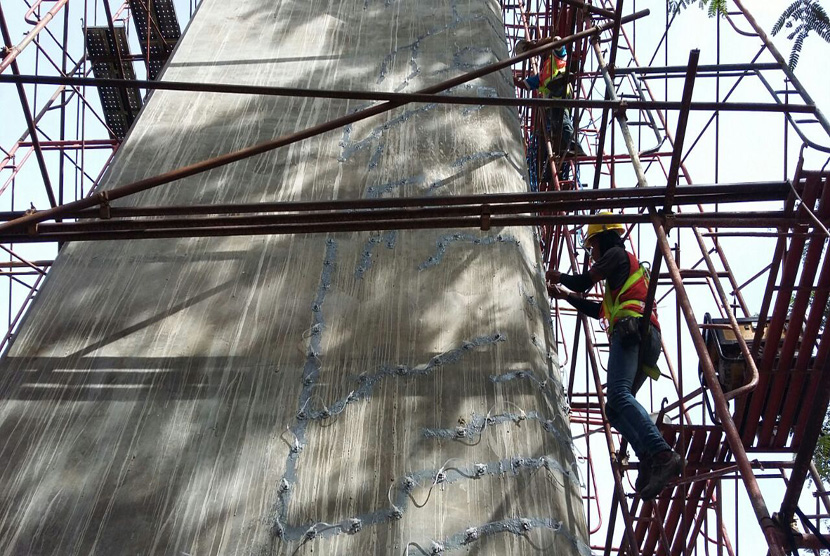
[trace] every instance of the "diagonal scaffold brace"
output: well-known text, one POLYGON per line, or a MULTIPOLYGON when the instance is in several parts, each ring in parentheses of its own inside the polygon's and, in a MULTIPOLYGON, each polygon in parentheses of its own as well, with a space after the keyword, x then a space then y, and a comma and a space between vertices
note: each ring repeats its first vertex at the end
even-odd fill
MULTIPOLYGON (((131 195, 261 154, 316 136, 405 105, 407 102, 383 102, 383 103, 279 138, 164 173, 129 184, 107 190, 107 199, 111 201, 131 195)), ((541 41, 538 47, 526 52, 486 66, 420 90, 418 94, 435 94, 511 66, 526 59, 543 54, 555 48, 587 37, 594 36, 613 28, 615 22, 609 22, 580 32, 556 41, 549 39, 541 41)), ((61 205, 57 207, 37 212, 0 224, 0 232, 8 232, 25 229, 43 221, 54 219, 79 210, 96 206, 104 202, 101 191, 83 199, 61 205)), ((649 10, 642 10, 621 18, 620 23, 627 23, 649 15, 649 10)))

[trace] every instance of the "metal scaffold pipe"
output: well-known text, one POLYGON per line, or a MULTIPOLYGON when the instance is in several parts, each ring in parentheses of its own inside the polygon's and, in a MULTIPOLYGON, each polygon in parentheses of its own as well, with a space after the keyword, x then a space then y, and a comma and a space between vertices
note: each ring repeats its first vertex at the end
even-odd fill
MULTIPOLYGON (((656 110, 683 110, 683 103, 678 101, 667 101, 569 99, 534 97, 487 97, 460 95, 407 93, 361 90, 311 89, 303 88, 176 81, 157 81, 85 77, 30 75, 0 75, 0 83, 85 86, 125 88, 137 88, 149 90, 165 90, 189 92, 203 92, 308 98, 379 101, 411 103, 426 103, 486 106, 529 106, 543 108, 578 108, 656 110)), ((781 104, 750 102, 694 102, 687 107, 691 111, 765 112, 815 114, 815 106, 800 104, 781 104)))
MULTIPOLYGON (((0 225, 0 231, 6 231, 62 216, 70 212, 98 205, 204 172, 280 148, 403 106, 405 102, 386 102, 382 104, 331 120, 325 123, 266 142, 177 169, 166 173, 92 195, 84 199, 65 204, 55 208, 34 213, 0 225)), ((552 49, 602 32, 611 28, 612 24, 604 24, 580 32, 557 41, 541 41, 539 46, 522 54, 491 64, 479 69, 425 88, 417 92, 423 94, 434 94, 511 66, 528 58, 543 54, 552 49)), ((623 24, 649 15, 648 9, 623 17, 623 24)))
MULTIPOLYGON (((803 86, 774 44, 769 38, 764 30, 760 27, 755 19, 751 14, 743 5, 741 0, 734 0, 735 4, 741 11, 744 17, 778 63, 781 69, 798 92, 810 105, 815 106, 815 102, 803 86)), ((830 123, 821 111, 816 108, 815 115, 820 124, 828 135, 830 135, 830 123)))
POLYGON ((710 358, 703 338, 698 327, 698 322, 685 289, 679 270, 675 262, 665 229, 660 219, 655 217, 653 223, 657 236, 657 243, 665 261, 675 289, 679 304, 696 349, 701 356, 700 361, 705 380, 714 400, 715 410, 720 420, 741 475, 752 507, 769 547, 771 556, 785 556, 778 526, 772 519, 760 489, 736 426, 731 417, 727 401, 710 358))
MULTIPOLYGON (((37 132, 35 120, 32 115, 26 93, 22 84, 18 83, 17 90, 24 116, 34 148, 35 154, 38 164, 45 189, 51 207, 56 207, 58 203, 54 194, 44 156, 39 144, 39 138, 37 132)), ((11 45, 11 36, 7 25, 3 8, 0 5, 0 32, 4 41, 7 45, 11 45)), ((8 66, 11 66, 12 70, 15 75, 19 75, 20 73, 16 60, 16 55, 9 54, 8 58, 8 66)), ((6 68, 0 63, 0 74, 6 68)), ((34 30, 29 35, 36 34, 34 30)), ((52 9, 59 9, 62 5, 52 9)))
MULTIPOLYGON (((625 145, 631 158, 631 163, 637 177, 637 187, 648 187, 648 183, 639 156, 639 152, 636 146, 627 123, 627 117, 624 109, 615 111, 614 115, 619 123, 622 133, 625 145)), ((611 101, 618 102, 613 81, 598 42, 597 40, 592 40, 591 43, 606 86, 606 98, 610 98, 611 101)))
POLYGON ((0 63, 0 74, 4 72, 16 59, 19 55, 37 36, 58 13, 67 4, 68 0, 58 0, 55 4, 37 23, 34 28, 29 31, 21 42, 14 46, 9 45, 4 50, 5 56, 0 63))

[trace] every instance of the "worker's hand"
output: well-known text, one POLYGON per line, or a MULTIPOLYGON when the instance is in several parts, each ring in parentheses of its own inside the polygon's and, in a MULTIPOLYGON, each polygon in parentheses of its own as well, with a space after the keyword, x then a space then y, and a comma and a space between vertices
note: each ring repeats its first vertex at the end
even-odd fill
POLYGON ((568 292, 564 291, 557 285, 547 281, 547 288, 549 296, 554 299, 561 299, 563 300, 567 298, 568 292))
POLYGON ((514 75, 513 78, 513 83, 515 87, 524 89, 525 88, 526 88, 524 81, 524 80, 519 77, 514 75))
POLYGON ((546 272, 545 278, 547 282, 555 284, 559 284, 561 281, 561 272, 555 269, 551 269, 546 272))

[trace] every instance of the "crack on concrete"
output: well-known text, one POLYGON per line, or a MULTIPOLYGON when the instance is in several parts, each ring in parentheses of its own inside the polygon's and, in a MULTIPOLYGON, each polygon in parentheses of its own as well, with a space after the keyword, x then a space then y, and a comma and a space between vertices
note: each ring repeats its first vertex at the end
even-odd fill
MULTIPOLYGON (((528 293, 520 283, 519 287, 520 293, 529 307, 531 311, 538 311, 544 327, 546 331, 553 335, 552 321, 552 317, 549 309, 542 306, 537 296, 528 293)), ((553 356, 541 338, 534 333, 531 337, 530 341, 545 358, 552 362, 553 356)))
MULTIPOLYGON (((383 133, 406 122, 411 118, 424 114, 437 108, 438 103, 429 103, 417 108, 406 109, 401 113, 385 122, 376 126, 362 140, 353 140, 352 135, 354 128, 354 123, 344 126, 343 134, 339 144, 341 151, 338 161, 342 163, 348 161, 358 152, 371 147, 375 141, 379 142, 375 147, 372 155, 368 164, 369 170, 374 169, 379 165, 381 157, 384 151, 383 133)), ((440 94, 444 96, 450 96, 455 91, 462 88, 470 90, 474 89, 479 96, 484 97, 494 96, 495 90, 490 87, 464 84, 451 88, 440 94)), ((480 110, 484 106, 478 106, 462 110, 463 116, 468 116, 473 112, 480 110)), ((349 113, 355 113, 373 106, 372 102, 355 108, 349 113)), ((501 151, 491 151, 490 156, 500 156, 509 157, 501 151)), ((516 164, 511 161, 511 165, 522 174, 522 170, 516 164)))
MULTIPOLYGON (((448 67, 437 70, 429 74, 432 77, 447 79, 447 75, 467 72, 482 68, 498 60, 498 57, 492 49, 488 48, 480 48, 469 47, 453 53, 453 63, 448 67), (475 63, 462 61, 462 56, 470 51, 483 52, 491 54, 493 59, 486 63, 475 63)), ((467 95, 471 91, 480 98, 494 98, 498 97, 498 92, 496 88, 491 86, 478 85, 474 85, 470 83, 465 83, 449 90, 446 92, 454 91, 462 88, 466 89, 467 95)), ((507 87, 514 87, 512 80, 503 72, 498 72, 491 77, 500 79, 507 87)), ((474 112, 477 112, 485 108, 485 105, 471 105, 463 108, 462 114, 466 116, 474 112)))
MULTIPOLYGON (((397 230, 392 230, 385 233, 382 237, 373 236, 365 243, 360 261, 355 271, 355 279, 360 281, 372 265, 372 258, 375 247, 385 241, 388 249, 394 249, 397 241, 397 230)), ((410 186, 422 186, 426 181, 426 177, 423 173, 387 183, 368 187, 366 198, 379 198, 400 188, 410 186)), ((466 165, 473 162, 494 160, 509 157, 504 151, 484 151, 460 157, 450 163, 449 167, 453 169, 462 169, 466 165)), ((449 178, 442 178, 429 184, 426 190, 426 196, 431 196, 440 188, 446 186, 449 178)))
MULTIPOLYGON (((404 556, 409 556, 409 546, 416 546, 421 553, 429 555, 438 554, 465 549, 470 545, 486 537, 504 533, 508 533, 525 537, 534 529, 548 530, 558 535, 563 535, 581 556, 589 556, 593 554, 589 546, 584 543, 564 527, 564 523, 552 518, 517 517, 470 527, 451 535, 440 541, 431 540, 429 552, 416 543, 410 542, 407 546, 404 556)), ((540 553, 548 553, 550 546, 540 549, 540 553)))
POLYGON ((451 163, 451 167, 460 168, 471 162, 482 160, 494 160, 499 158, 508 157, 507 153, 503 151, 482 151, 472 154, 463 156, 451 163))
POLYGON ((479 462, 457 466, 448 466, 450 460, 438 469, 426 469, 405 475, 392 483, 388 493, 391 508, 385 508, 346 518, 334 523, 324 522, 309 523, 283 528, 282 538, 289 541, 300 541, 304 543, 319 538, 328 538, 343 534, 353 534, 369 526, 400 520, 411 504, 417 507, 423 507, 426 503, 418 504, 413 495, 413 491, 419 487, 429 488, 430 493, 437 485, 443 487, 464 480, 478 480, 488 476, 501 477, 508 475, 517 476, 524 473, 532 473, 542 469, 559 473, 578 486, 578 480, 574 481, 574 473, 566 469, 554 458, 549 456, 533 457, 516 456, 486 463, 479 462))
MULTIPOLYGON (((283 476, 277 486, 277 497, 272 514, 271 532, 274 536, 290 542, 300 541, 298 547, 313 540, 344 534, 356 534, 366 527, 400 519, 411 503, 417 507, 424 507, 433 489, 467 479, 475 480, 487 476, 503 476, 509 474, 531 473, 543 468, 562 475, 577 487, 581 486, 575 462, 568 468, 552 456, 530 457, 516 456, 488 463, 478 463, 448 467, 450 460, 437 470, 430 469, 408 474, 391 486, 388 495, 391 508, 385 508, 346 518, 335 523, 322 522, 293 525, 288 524, 288 508, 297 480, 299 456, 305 446, 306 429, 311 422, 327 419, 344 411, 348 404, 371 397, 375 384, 386 378, 425 377, 444 366, 456 364, 469 352, 478 346, 490 346, 507 339, 499 332, 474 338, 457 347, 434 356, 427 362, 416 366, 398 365, 384 365, 377 373, 356 376, 357 387, 345 397, 319 411, 310 408, 314 389, 320 377, 323 333, 326 324, 322 309, 336 269, 337 244, 330 237, 327 241, 319 288, 311 306, 312 320, 305 365, 302 373, 303 387, 299 396, 296 423, 287 429, 294 435, 294 441, 290 443, 283 476), (412 496, 413 490, 420 486, 430 488, 424 504, 418 504, 412 496)), ((461 434, 457 429, 425 429, 425 436, 435 438, 459 438, 483 434, 486 426, 528 420, 536 421, 561 444, 573 445, 570 436, 562 432, 552 420, 544 418, 534 411, 517 414, 509 413, 484 417, 474 415, 472 421, 461 434)), ((483 536, 503 532, 528 531, 527 525, 554 529, 555 520, 520 520, 512 519, 477 527, 478 535, 465 535, 463 539, 457 533, 441 543, 445 550, 456 550, 483 536)), ((516 379, 531 379, 547 396, 550 392, 546 381, 540 381, 530 371, 515 371, 490 377, 491 382, 498 383, 516 379)), ((492 243, 509 240, 499 236, 490 239, 492 243)), ((479 239, 469 236, 474 242, 479 239)))
MULTIPOLYGON (((450 163, 450 167, 461 169, 468 163, 474 161, 489 160, 495 160, 501 158, 507 158, 509 162, 509 155, 502 151, 483 151, 469 155, 465 155, 450 163)), ((436 180, 429 184, 426 194, 428 196, 435 194, 437 190, 447 185, 455 175, 452 175, 442 179, 436 180)))
POLYGON ((480 21, 486 21, 498 36, 501 32, 496 27, 491 19, 486 14, 476 13, 465 18, 458 13, 457 2, 453 0, 451 4, 452 12, 452 17, 451 21, 441 26, 431 28, 422 35, 418 36, 413 42, 396 48, 386 55, 381 63, 377 84, 383 83, 392 65, 399 52, 409 50, 409 58, 410 74, 405 77, 403 82, 395 88, 395 92, 400 92, 408 86, 411 79, 420 74, 420 69, 417 60, 422 42, 430 38, 455 29, 464 24, 480 21))
POLYGON ((429 362, 412 367, 405 365, 388 365, 382 366, 379 372, 372 374, 362 374, 355 378, 358 385, 346 396, 319 410, 306 409, 303 418, 310 420, 319 420, 328 418, 342 413, 349 404, 371 397, 375 384, 388 377, 421 377, 429 375, 438 368, 457 363, 469 352, 478 346, 493 345, 507 340, 504 334, 498 333, 486 336, 481 336, 462 343, 460 347, 455 348, 432 357, 429 362))
POLYGON ((368 166, 369 169, 373 169, 377 167, 379 163, 382 154, 384 150, 384 146, 383 143, 379 143, 375 149, 374 153, 370 159, 368 166))
POLYGON ((524 286, 520 284, 520 292, 527 304, 538 311, 544 322, 551 320, 550 308, 543 305, 535 294, 529 293, 525 290, 524 286))
MULTIPOLYGON (((379 140, 382 136, 384 131, 406 122, 412 117, 432 110, 438 106, 434 102, 417 108, 404 110, 404 112, 382 124, 375 127, 366 138, 356 142, 352 142, 351 135, 353 128, 352 124, 345 126, 343 134, 343 138, 340 143, 342 151, 338 160, 341 162, 346 162, 358 151, 368 148, 375 140, 379 140)), ((366 108, 362 107, 355 110, 355 112, 366 108)), ((374 152, 377 154, 378 150, 374 152)))
POLYGON ((378 198, 399 188, 411 185, 420 185, 424 183, 426 179, 423 174, 418 174, 418 175, 405 178, 377 186, 371 186, 368 188, 366 197, 371 199, 378 198))
MULTIPOLYGON (((372 0, 364 0, 364 4, 363 9, 364 11, 367 10, 372 0)), ((393 0, 385 0, 384 3, 384 7, 387 8, 391 6, 394 2, 393 0)))
POLYGON ((297 467, 300 454, 305 445, 305 434, 309 422, 302 417, 312 398, 312 392, 319 378, 321 368, 322 336, 325 325, 323 306, 327 293, 330 289, 335 268, 337 245, 333 239, 328 238, 321 273, 320 285, 311 306, 312 324, 302 376, 303 386, 300 393, 296 421, 288 430, 294 435, 294 442, 290 444, 289 454, 286 459, 285 470, 277 488, 277 501, 273 512, 272 534, 278 537, 283 536, 287 519, 287 510, 297 478, 297 467))
POLYGON ((508 382, 515 380, 528 380, 535 384, 536 386, 555 407, 565 407, 567 404, 564 385, 554 376, 549 376, 544 381, 537 378, 534 372, 530 370, 518 370, 496 375, 490 375, 490 381, 497 384, 508 382))
MULTIPOLYGON (((358 533, 366 527, 400 519, 411 503, 420 508, 412 496, 412 490, 419 486, 429 487, 430 494, 435 486, 490 476, 518 475, 544 469, 558 472, 579 486, 578 475, 551 456, 531 457, 513 457, 493 462, 441 468, 410 473, 395 483, 388 493, 391 506, 331 523, 323 522, 288 525, 288 509, 297 480, 299 457, 306 444, 306 432, 310 423, 324 420, 343 412, 350 403, 370 398, 376 384, 387 378, 426 377, 444 366, 456 364, 470 351, 479 346, 490 346, 507 339, 500 333, 478 337, 431 358, 428 362, 412 367, 405 365, 383 365, 378 372, 356 376, 357 386, 348 395, 321 409, 312 409, 314 390, 319 380, 322 366, 322 337, 326 324, 322 308, 335 271, 337 247, 333 239, 327 239, 319 289, 312 305, 312 322, 295 423, 287 429, 293 435, 272 513, 272 534, 287 541, 300 541, 299 546, 315 539, 358 533)), ((378 168, 385 151, 384 132, 436 109, 437 103, 406 110, 371 130, 366 137, 358 141, 352 141, 353 125, 345 126, 342 137, 340 162, 346 162, 363 149, 372 149, 368 164, 370 170, 378 168)), ((400 52, 409 50, 409 72, 395 90, 402 92, 421 71, 418 60, 423 41, 469 23, 485 20, 496 34, 502 34, 489 15, 477 13, 463 18, 458 11, 457 0, 452 0, 452 22, 431 29, 411 43, 389 53, 382 61, 378 83, 383 82, 400 52)), ((465 536, 470 530, 448 537, 441 545, 443 550, 455 550, 478 538, 504 532, 525 535, 528 526, 559 531, 563 524, 552 519, 516 518, 477 526, 475 539, 465 536)), ((487 425, 527 419, 537 421, 560 442, 562 433, 551 420, 544 419, 534 412, 517 415, 509 413, 491 417, 474 417, 465 435, 481 434, 487 425)), ((439 239, 437 254, 421 265, 420 270, 439 264, 449 243, 460 240, 482 245, 519 241, 511 236, 502 235, 480 238, 465 234, 451 234, 439 239)), ((370 269, 373 249, 385 242, 388 249, 395 249, 397 236, 395 230, 369 238, 354 276, 359 280, 370 269)), ((399 188, 411 185, 422 186, 427 182, 423 174, 368 189, 367 198, 378 198, 399 188)), ((468 47, 453 53, 453 69, 469 70, 479 66, 466 60, 467 55, 494 54, 491 49, 468 47)), ((461 157, 452 163, 450 168, 461 168, 472 162, 509 156, 501 151, 487 151, 461 157)), ((466 83, 442 93, 449 94, 458 89, 473 90, 482 98, 497 96, 496 88, 466 83)), ((509 373, 490 378, 495 383, 526 377, 517 372, 512 378, 509 373)), ((448 183, 438 179, 427 186, 426 194, 430 195, 448 183)), ((484 108, 480 105, 465 108, 462 113, 465 117, 484 108)), ((542 391, 550 395, 545 382, 536 380, 542 391)), ((441 438, 447 432, 434 428, 434 437, 441 438)), ((359 111, 375 103, 369 103, 353 111, 359 111)), ((368 9, 370 0, 365 0, 363 9, 368 9)), ((385 7, 390 6, 394 0, 385 0, 385 7)))
POLYGON ((361 280, 363 276, 370 268, 372 264, 372 257, 374 249, 377 245, 385 242, 387 249, 393 250, 396 246, 397 234, 396 230, 385 231, 382 235, 373 235, 367 240, 362 253, 360 262, 355 271, 355 280, 361 280))
POLYGON ((418 266, 418 270, 422 271, 441 263, 447 248, 450 243, 463 241, 471 243, 475 245, 493 245, 499 243, 511 243, 520 244, 519 240, 508 234, 501 234, 494 236, 487 236, 480 238, 471 234, 461 233, 455 233, 442 236, 436 243, 436 253, 418 266))
POLYGON ((472 70, 477 69, 498 60, 498 58, 494 52, 490 47, 465 47, 458 50, 453 53, 453 62, 454 66, 461 69, 472 70), (474 54, 491 55, 493 59, 486 63, 477 63, 463 60, 464 56, 474 54))
POLYGON ((525 421, 534 421, 540 423, 545 431, 555 438, 558 443, 572 449, 574 445, 571 436, 558 428, 553 420, 545 418, 536 411, 525 412, 523 410, 519 413, 507 413, 483 416, 473 414, 471 421, 465 425, 452 428, 423 428, 424 437, 430 439, 444 439, 458 441, 463 443, 467 440, 483 435, 487 427, 510 423, 518 425, 525 421))

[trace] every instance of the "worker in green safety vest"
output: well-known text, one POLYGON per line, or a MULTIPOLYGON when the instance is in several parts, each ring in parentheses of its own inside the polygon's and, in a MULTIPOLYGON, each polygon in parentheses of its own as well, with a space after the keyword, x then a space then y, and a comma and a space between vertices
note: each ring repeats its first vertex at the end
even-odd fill
POLYGON ((661 350, 661 336, 656 311, 652 311, 646 336, 641 338, 640 320, 643 316, 648 288, 649 275, 634 255, 626 251, 622 238, 625 229, 622 224, 589 224, 584 243, 591 253, 592 264, 587 272, 577 275, 564 274, 552 269, 545 275, 550 296, 566 300, 583 314, 602 320, 610 342, 606 399, 606 414, 610 422, 632 446, 640 461, 635 488, 644 500, 653 500, 682 470, 683 458, 670 448, 645 410, 635 399, 636 393, 648 377, 655 380, 660 376, 656 366, 661 350), (605 281, 603 303, 588 300, 576 295, 572 292, 586 292, 601 280, 605 281), (565 286, 570 292, 561 291, 559 284, 565 286))

